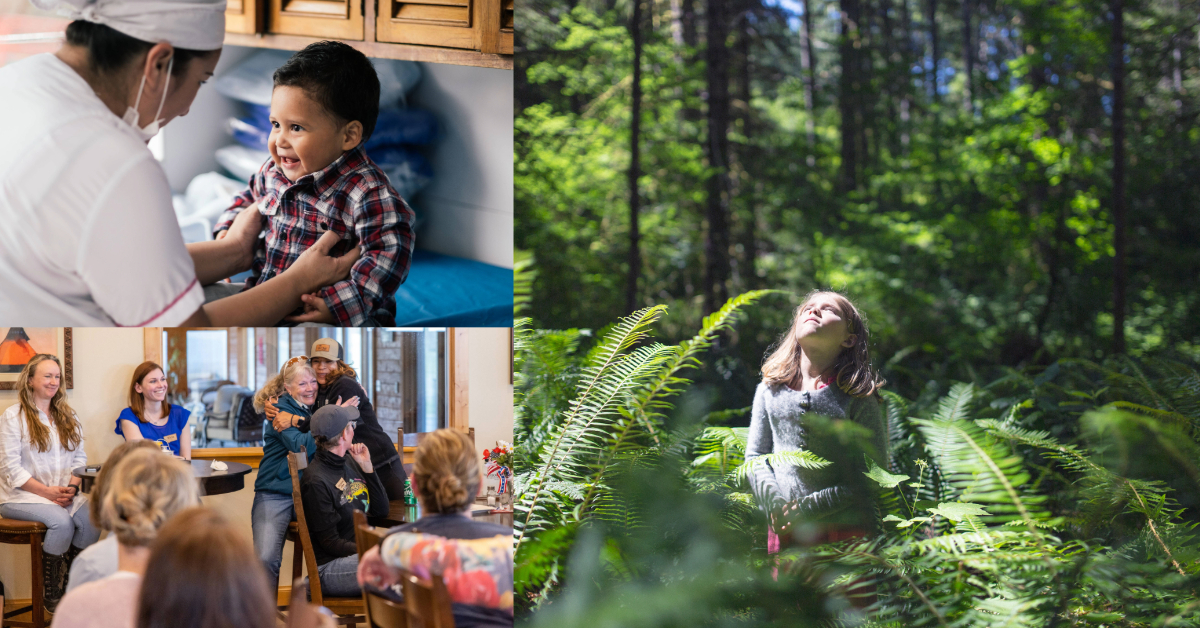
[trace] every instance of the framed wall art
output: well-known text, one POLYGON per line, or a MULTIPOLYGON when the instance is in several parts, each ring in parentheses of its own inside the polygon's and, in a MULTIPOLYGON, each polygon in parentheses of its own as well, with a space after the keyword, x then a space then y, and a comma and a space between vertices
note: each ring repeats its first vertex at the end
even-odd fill
POLYGON ((0 343, 0 390, 11 390, 15 388, 18 377, 30 358, 39 353, 50 353, 58 356, 63 370, 63 388, 73 389, 72 328, 0 327, 0 335, 3 339, 0 343))

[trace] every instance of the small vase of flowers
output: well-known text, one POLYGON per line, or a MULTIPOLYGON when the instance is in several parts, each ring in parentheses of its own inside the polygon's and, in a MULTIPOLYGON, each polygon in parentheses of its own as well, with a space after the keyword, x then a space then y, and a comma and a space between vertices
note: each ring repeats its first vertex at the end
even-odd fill
POLYGON ((511 443, 504 441, 497 441, 495 449, 484 449, 483 458, 487 466, 486 476, 495 476, 499 481, 498 493, 499 505, 497 512, 512 512, 512 476, 513 448, 511 443))

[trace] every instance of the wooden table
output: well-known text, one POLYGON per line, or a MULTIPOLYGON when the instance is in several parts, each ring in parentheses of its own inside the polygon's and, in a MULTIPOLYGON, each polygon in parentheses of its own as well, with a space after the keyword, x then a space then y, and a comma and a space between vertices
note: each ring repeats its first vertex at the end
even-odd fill
MULTIPOLYGON (((210 460, 191 460, 190 464, 193 473, 200 485, 201 495, 214 495, 235 492, 241 490, 245 487, 245 476, 253 469, 248 464, 229 461, 222 461, 228 466, 226 470, 220 471, 213 469, 210 460)), ((101 465, 95 465, 77 468, 72 471, 73 476, 82 478, 81 491, 85 493, 89 493, 100 470, 101 465)))
MULTIPOLYGON (((386 521, 372 522, 373 525, 388 527, 413 522, 420 518, 422 511, 419 505, 407 505, 399 500, 389 502, 389 513, 386 521)), ((476 520, 499 524, 511 528, 513 524, 513 513, 492 513, 490 508, 477 502, 473 507, 477 509, 472 511, 472 518, 476 520)))

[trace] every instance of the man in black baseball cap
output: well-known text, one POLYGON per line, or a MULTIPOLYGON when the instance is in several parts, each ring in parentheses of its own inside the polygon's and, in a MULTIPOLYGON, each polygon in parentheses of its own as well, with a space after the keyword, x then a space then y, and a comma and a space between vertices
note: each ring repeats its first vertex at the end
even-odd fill
POLYGON ((311 433, 317 445, 317 452, 302 477, 300 484, 302 501, 324 594, 339 597, 353 597, 361 594, 356 577, 358 559, 353 526, 353 510, 358 509, 374 517, 387 516, 389 501, 385 490, 374 470, 366 445, 353 443, 355 426, 360 420, 357 408, 327 404, 314 412, 309 424, 311 433))

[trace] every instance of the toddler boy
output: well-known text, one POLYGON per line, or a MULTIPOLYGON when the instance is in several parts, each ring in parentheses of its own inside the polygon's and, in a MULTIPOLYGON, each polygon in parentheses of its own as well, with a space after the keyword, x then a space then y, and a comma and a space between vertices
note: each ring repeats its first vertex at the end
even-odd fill
POLYGON ((295 54, 275 72, 270 114, 272 129, 267 143, 271 155, 215 226, 216 237, 222 238, 240 210, 255 204, 266 219, 265 237, 261 237, 246 289, 282 273, 327 230, 333 230, 343 239, 330 253, 336 257, 359 246, 363 256, 352 266, 349 278, 304 297, 303 312, 288 319, 297 322, 327 323, 340 326, 395 325, 395 293, 407 276, 414 242, 414 213, 361 147, 376 125, 380 87, 377 74, 365 55, 344 43, 322 40, 295 54))

